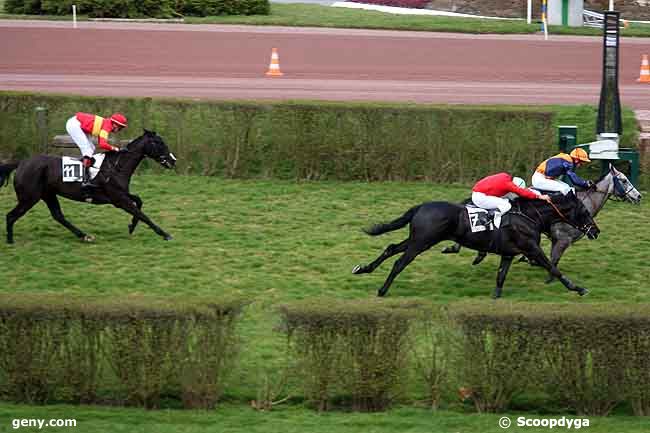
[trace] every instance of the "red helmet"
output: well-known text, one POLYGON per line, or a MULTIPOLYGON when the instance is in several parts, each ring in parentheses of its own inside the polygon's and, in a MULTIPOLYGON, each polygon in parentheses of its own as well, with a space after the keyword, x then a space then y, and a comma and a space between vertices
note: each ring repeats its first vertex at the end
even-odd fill
POLYGON ((122 127, 127 127, 128 125, 126 117, 123 114, 119 113, 115 113, 111 115, 110 120, 114 123, 122 127))

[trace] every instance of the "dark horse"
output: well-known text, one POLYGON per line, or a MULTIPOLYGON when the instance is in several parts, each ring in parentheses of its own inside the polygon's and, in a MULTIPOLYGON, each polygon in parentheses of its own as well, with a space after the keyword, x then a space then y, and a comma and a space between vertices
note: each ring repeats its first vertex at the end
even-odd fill
MULTIPOLYGON (((63 214, 57 196, 61 196, 75 201, 86 201, 79 182, 62 182, 62 161, 60 157, 47 155, 38 155, 17 163, 0 165, 0 186, 7 183, 11 173, 15 168, 14 187, 19 204, 6 215, 7 243, 13 243, 13 227, 16 221, 28 211, 41 199, 46 203, 54 219, 74 233, 80 240, 89 242, 95 239, 68 222, 63 214)), ((129 227, 129 234, 134 231, 140 219, 166 240, 173 238, 151 221, 141 210, 142 201, 138 196, 129 193, 129 185, 132 174, 144 157, 149 157, 157 161, 164 167, 169 169, 175 166, 176 159, 162 139, 154 132, 145 130, 143 135, 131 142, 119 152, 111 152, 106 155, 100 170, 94 181, 97 187, 90 197, 92 204, 111 204, 133 215, 132 221, 129 227)))
MULTIPOLYGON (((608 200, 613 197, 619 200, 639 204, 642 198, 641 194, 623 173, 610 164, 609 169, 595 184, 594 188, 576 192, 577 196, 594 218, 602 208, 608 200)), ((550 237, 552 242, 551 251, 551 261, 556 267, 565 251, 575 242, 583 237, 583 233, 565 222, 557 222, 551 226, 550 237)), ((442 253, 458 253, 461 247, 458 243, 444 249, 442 253)), ((479 252, 473 262, 474 265, 479 264, 486 256, 487 252, 479 252)), ((550 275, 545 282, 550 283, 556 278, 550 275)))
POLYGON ((377 259, 368 265, 354 267, 353 274, 371 273, 384 261, 395 254, 404 253, 395 263, 384 284, 378 292, 378 296, 384 296, 397 275, 420 254, 443 240, 453 240, 466 247, 480 251, 488 251, 501 255, 501 260, 494 297, 500 298, 504 281, 514 256, 521 254, 539 263, 555 276, 570 290, 575 291, 582 296, 589 291, 585 288, 576 286, 551 263, 539 245, 541 233, 547 232, 553 224, 559 221, 565 221, 576 227, 591 239, 595 239, 600 232, 589 212, 573 193, 565 195, 552 196, 553 205, 540 200, 518 200, 520 204, 518 212, 509 212, 510 217, 501 222, 501 229, 472 233, 465 206, 446 202, 428 202, 409 209, 404 215, 389 223, 375 225, 369 229, 365 230, 367 234, 374 236, 402 228, 410 223, 409 237, 400 243, 389 245, 377 259))

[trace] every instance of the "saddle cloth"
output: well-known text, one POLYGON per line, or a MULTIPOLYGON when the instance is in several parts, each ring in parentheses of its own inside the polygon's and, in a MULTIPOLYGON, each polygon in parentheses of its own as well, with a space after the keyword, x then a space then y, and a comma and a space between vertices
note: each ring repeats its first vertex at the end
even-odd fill
MULTIPOLYGON (((62 159, 62 182, 81 182, 83 177, 83 165, 81 159, 73 157, 63 156, 62 159)), ((90 178, 94 180, 100 169, 105 157, 105 153, 99 153, 94 155, 95 161, 94 165, 90 169, 90 178)))
POLYGON ((471 232, 476 233, 474 232, 490 231, 500 227, 501 219, 501 213, 496 209, 493 221, 490 224, 486 225, 488 211, 482 208, 477 207, 473 205, 465 205, 470 223, 471 232))

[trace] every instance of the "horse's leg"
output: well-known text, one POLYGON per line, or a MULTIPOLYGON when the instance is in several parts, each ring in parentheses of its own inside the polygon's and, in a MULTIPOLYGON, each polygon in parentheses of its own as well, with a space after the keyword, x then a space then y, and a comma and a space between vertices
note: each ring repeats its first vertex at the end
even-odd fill
POLYGON ((453 245, 445 247, 441 252, 443 254, 458 254, 461 249, 461 245, 458 243, 453 244, 453 245))
POLYGON ((59 201, 55 194, 44 196, 43 199, 47 205, 54 220, 55 220, 72 232, 80 239, 83 241, 90 242, 94 240, 93 236, 89 236, 85 233, 69 222, 65 217, 61 209, 59 201))
POLYGON ((117 207, 122 209, 147 224, 155 232, 166 240, 171 240, 172 237, 149 219, 137 206, 127 193, 118 193, 111 191, 107 191, 108 195, 112 199, 112 203, 117 207))
MULTIPOLYGON (((142 208, 143 203, 139 196, 133 194, 129 194, 129 198, 134 202, 137 207, 137 208, 141 210, 142 208)), ((137 226, 139 220, 140 219, 135 216, 134 216, 131 223, 128 227, 129 231, 129 234, 132 234, 137 226)))
MULTIPOLYGON (((557 267, 561 257, 566 249, 573 243, 570 239, 561 239, 559 240, 554 240, 552 244, 551 253, 551 262, 553 266, 557 267)), ((552 282, 556 279, 553 275, 549 274, 549 275, 545 282, 548 284, 552 282)))
POLYGON ((407 239, 397 244, 390 244, 382 253, 378 258, 371 263, 367 265, 358 265, 353 268, 352 273, 355 274, 371 273, 382 263, 387 259, 394 255, 405 251, 406 250, 409 239, 407 239))
MULTIPOLYGON (((443 254, 458 254, 461 249, 461 245, 458 243, 456 243, 452 245, 444 248, 441 252, 443 254)), ((477 255, 472 263, 472 265, 476 265, 480 264, 487 255, 487 254, 488 253, 479 251, 477 255)))
POLYGON ((501 297, 502 293, 502 289, 509 269, 514 257, 512 256, 502 256, 501 259, 497 276, 496 287, 493 296, 496 299, 501 297))
POLYGON ((433 246, 436 242, 428 244, 416 243, 412 241, 407 247, 403 255, 397 260, 396 260, 390 273, 383 285, 378 292, 378 296, 382 297, 386 295, 390 286, 399 273, 403 271, 406 267, 409 264, 422 252, 433 246))
POLYGON ((588 289, 577 286, 561 273, 556 266, 554 266, 544 253, 540 246, 534 243, 532 243, 529 247, 526 255, 531 259, 537 262, 549 272, 553 276, 559 279, 562 284, 569 290, 578 292, 579 295, 582 296, 588 293, 588 289))
POLYGON ((487 253, 482 251, 478 251, 480 252, 477 252, 477 256, 475 258, 472 263, 472 265, 476 265, 480 264, 487 255, 487 253))
POLYGON ((14 243, 13 234, 13 227, 16 221, 20 218, 36 204, 40 200, 40 196, 30 196, 27 200, 23 199, 21 201, 21 195, 19 195, 19 202, 6 216, 7 243, 11 244, 14 243))

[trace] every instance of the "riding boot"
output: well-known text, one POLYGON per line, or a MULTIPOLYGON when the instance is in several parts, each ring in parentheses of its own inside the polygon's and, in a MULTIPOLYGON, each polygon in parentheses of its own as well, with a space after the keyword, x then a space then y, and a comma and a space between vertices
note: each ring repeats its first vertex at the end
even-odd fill
POLYGON ((82 180, 81 189, 83 194, 87 197, 91 195, 92 189, 97 187, 90 180, 90 167, 92 166, 93 160, 91 157, 84 156, 82 160, 83 166, 82 180))
POLYGON ((484 225, 487 227, 489 227, 494 222, 494 218, 496 210, 497 209, 490 209, 486 212, 488 213, 485 215, 484 225))

